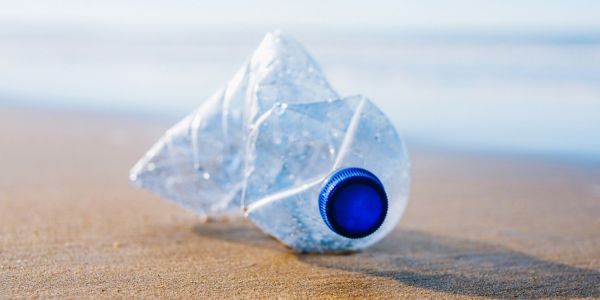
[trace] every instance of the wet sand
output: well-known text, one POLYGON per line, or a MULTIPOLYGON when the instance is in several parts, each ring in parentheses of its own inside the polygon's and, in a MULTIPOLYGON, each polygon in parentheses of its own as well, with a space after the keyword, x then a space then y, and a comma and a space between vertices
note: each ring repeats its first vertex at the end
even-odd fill
POLYGON ((0 108, 0 297, 156 297, 331 298, 366 297, 381 298, 426 297, 433 298, 492 297, 600 297, 600 166, 581 163, 568 163, 533 157, 521 157, 427 150, 410 147, 413 163, 413 189, 409 206, 398 228, 385 240, 364 252, 346 255, 315 255, 297 254, 264 235, 245 220, 203 223, 192 214, 132 186, 127 181, 128 169, 170 124, 165 122, 86 113, 0 108))

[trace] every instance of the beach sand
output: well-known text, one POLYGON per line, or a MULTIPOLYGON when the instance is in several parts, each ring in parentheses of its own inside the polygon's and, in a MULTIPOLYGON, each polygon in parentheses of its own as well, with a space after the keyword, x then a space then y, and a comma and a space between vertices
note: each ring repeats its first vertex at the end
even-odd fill
POLYGON ((268 237, 244 220, 204 223, 192 214, 129 184, 128 170, 170 124, 154 120, 117 115, 10 108, 0 108, 0 297, 149 297, 332 298, 365 297, 384 298, 421 297, 442 298, 490 296, 495 297, 600 297, 600 166, 547 160, 543 158, 429 150, 409 147, 413 162, 413 181, 411 198, 404 216, 396 230, 382 242, 360 253, 344 255, 311 255, 295 253, 268 237))

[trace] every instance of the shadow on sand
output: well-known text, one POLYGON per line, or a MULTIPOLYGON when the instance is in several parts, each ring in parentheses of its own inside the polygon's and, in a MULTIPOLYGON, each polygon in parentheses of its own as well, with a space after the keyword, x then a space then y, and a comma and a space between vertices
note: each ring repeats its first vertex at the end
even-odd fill
MULTIPOLYGON (((417 231, 396 231, 382 242, 363 252, 344 255, 300 254, 288 251, 304 263, 322 267, 362 273, 396 280, 408 285, 431 290, 471 296, 532 298, 543 297, 600 297, 600 272, 547 261, 498 246, 463 240, 456 240, 417 231)), ((248 224, 241 223, 224 226, 217 224, 201 224, 193 228, 195 233, 202 236, 284 251, 283 247, 248 224)))

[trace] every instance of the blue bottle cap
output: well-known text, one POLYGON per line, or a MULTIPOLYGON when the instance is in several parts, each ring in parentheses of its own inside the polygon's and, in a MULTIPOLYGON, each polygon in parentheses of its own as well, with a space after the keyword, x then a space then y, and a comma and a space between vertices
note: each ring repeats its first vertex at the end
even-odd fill
POLYGON ((382 183, 373 173, 361 168, 346 168, 338 171, 331 175, 329 179, 322 189, 319 195, 319 206, 321 215, 324 221, 331 230, 347 238, 363 238, 373 233, 381 226, 385 219, 388 207, 388 200, 382 183))

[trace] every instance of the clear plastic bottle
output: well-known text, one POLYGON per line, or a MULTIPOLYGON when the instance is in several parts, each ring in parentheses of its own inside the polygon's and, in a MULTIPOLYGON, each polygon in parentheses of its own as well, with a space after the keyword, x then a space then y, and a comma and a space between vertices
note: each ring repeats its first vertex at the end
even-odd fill
POLYGON ((406 205, 409 188, 409 161, 405 146, 390 120, 367 98, 359 96, 341 98, 330 86, 314 59, 295 41, 276 32, 268 34, 255 52, 226 86, 215 94, 196 111, 171 128, 132 169, 130 179, 135 183, 203 216, 235 216, 243 213, 265 232, 299 251, 324 252, 362 249, 380 240, 395 227, 406 205))

